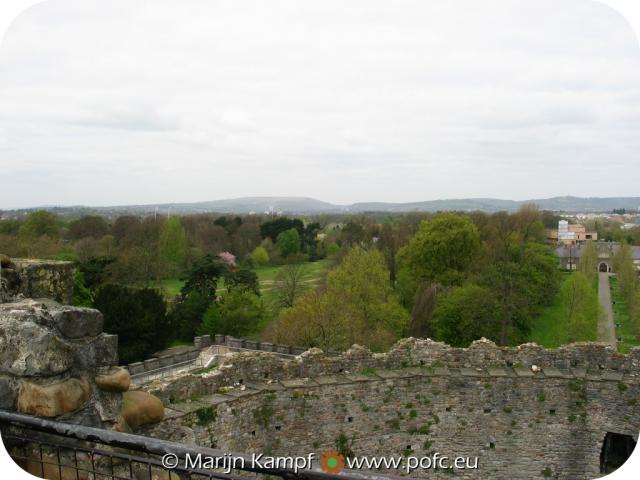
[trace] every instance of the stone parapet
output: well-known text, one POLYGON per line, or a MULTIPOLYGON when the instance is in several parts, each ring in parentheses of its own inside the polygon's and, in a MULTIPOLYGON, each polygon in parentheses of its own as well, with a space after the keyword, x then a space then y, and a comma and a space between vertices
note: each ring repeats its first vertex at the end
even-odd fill
MULTIPOLYGON (((225 356, 222 361, 222 368, 204 377, 186 375, 178 380, 181 393, 188 396, 197 395, 240 382, 262 381, 266 378, 280 380, 372 371, 393 371, 409 373, 414 370, 422 375, 524 378, 551 378, 555 376, 578 379, 583 378, 594 379, 620 377, 629 383, 640 382, 640 348, 635 348, 627 355, 617 353, 609 345, 594 343, 576 343, 556 349, 545 349, 534 344, 526 344, 516 347, 499 347, 489 340, 484 339, 473 342, 469 348, 457 348, 429 340, 410 338, 401 340, 388 353, 373 353, 366 348, 356 345, 342 354, 326 353, 318 349, 310 349, 294 357, 285 359, 270 352, 241 352, 225 356)), ((176 396, 172 390, 172 381, 154 387, 161 397, 176 396)), ((275 344, 272 350, 284 354, 286 350, 275 344)), ((260 342, 260 348, 269 347, 265 342, 260 342)))
MULTIPOLYGON (((550 350, 532 344, 501 348, 486 340, 475 341, 469 348, 455 348, 431 340, 406 339, 399 342, 387 353, 373 353, 358 345, 339 355, 330 355, 313 348, 294 358, 283 358, 272 352, 245 352, 229 354, 216 369, 183 376, 166 383, 157 382, 143 387, 161 397, 169 413, 166 421, 147 430, 147 435, 208 445, 214 437, 217 448, 227 451, 269 451, 276 455, 302 455, 335 449, 339 438, 358 456, 428 456, 439 451, 441 455, 479 457, 479 469, 456 471, 455 477, 468 478, 524 479, 533 478, 595 478, 599 475, 601 454, 608 431, 638 439, 640 428, 640 379, 639 372, 640 348, 624 356, 601 344, 581 343, 550 350)), ((449 478, 449 474, 430 471, 413 471, 410 478, 449 478)))
POLYGON ((115 392, 110 382, 111 376, 116 377, 123 383, 127 373, 117 369, 117 337, 102 332, 103 321, 102 314, 98 310, 61 305, 50 299, 28 299, 0 304, 0 408, 49 417, 64 416, 65 421, 101 427, 116 424, 122 394, 115 392), (99 384, 95 382, 98 376, 103 381, 99 384))

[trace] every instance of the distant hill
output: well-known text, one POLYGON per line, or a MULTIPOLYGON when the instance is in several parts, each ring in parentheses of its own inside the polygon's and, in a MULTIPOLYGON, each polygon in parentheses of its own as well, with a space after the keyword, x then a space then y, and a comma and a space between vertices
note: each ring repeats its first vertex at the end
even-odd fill
POLYGON ((240 213, 244 214, 251 213, 277 212, 304 213, 329 212, 338 211, 340 207, 311 198, 299 197, 243 197, 234 199, 228 199, 191 203, 172 203, 148 205, 137 205, 113 207, 100 207, 95 210, 123 210, 133 212, 152 212, 156 210, 166 212, 170 209, 173 213, 204 213, 208 212, 231 213, 240 213))
POLYGON ((545 199, 535 199, 520 201, 486 198, 457 199, 439 200, 409 203, 355 203, 349 209, 353 211, 387 211, 394 212, 455 210, 462 211, 478 211, 493 212, 502 210, 514 211, 526 204, 536 204, 540 209, 562 212, 610 212, 614 209, 623 209, 637 211, 640 207, 640 197, 606 197, 602 198, 594 197, 586 198, 567 196, 545 199))
MULTIPOLYGON (((193 203, 173 203, 100 207, 75 206, 67 207, 41 207, 64 216, 74 216, 92 212, 112 215, 129 214, 147 214, 155 212, 161 213, 188 214, 213 212, 246 214, 251 213, 279 212, 293 214, 343 213, 380 212, 400 212, 475 211, 495 212, 503 210, 513 211, 525 204, 537 204, 541 209, 562 212, 610 212, 614 209, 626 209, 631 212, 640 210, 640 197, 594 197, 586 198, 566 196, 543 199, 520 201, 486 198, 451 199, 404 203, 366 202, 347 205, 337 205, 311 198, 301 197, 245 197, 193 203)), ((11 212, 18 214, 35 209, 20 209, 11 212)))

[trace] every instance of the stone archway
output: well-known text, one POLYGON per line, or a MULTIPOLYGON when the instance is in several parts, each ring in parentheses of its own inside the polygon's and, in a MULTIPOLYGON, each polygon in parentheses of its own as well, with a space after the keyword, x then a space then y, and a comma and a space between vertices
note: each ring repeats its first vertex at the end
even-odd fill
POLYGON ((605 262, 601 262, 599 265, 599 272, 603 272, 604 273, 609 272, 609 268, 607 263, 605 262))
POLYGON ((603 441, 600 457, 600 473, 610 473, 614 471, 625 463, 631 455, 636 445, 632 436, 618 433, 607 432, 603 441))

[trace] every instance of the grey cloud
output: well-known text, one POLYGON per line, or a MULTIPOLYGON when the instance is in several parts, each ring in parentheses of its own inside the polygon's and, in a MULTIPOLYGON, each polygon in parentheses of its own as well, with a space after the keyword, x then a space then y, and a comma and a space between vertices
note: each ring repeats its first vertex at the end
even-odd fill
POLYGON ((0 155, 3 169, 21 180, 0 190, 0 208, 45 204, 102 204, 201 200, 248 195, 306 195, 341 204, 365 200, 407 201, 445 197, 488 196, 520 199, 548 195, 637 195, 640 114, 638 110, 640 58, 636 37, 623 18, 608 8, 587 0, 521 2, 512 0, 426 2, 369 0, 312 2, 243 0, 225 1, 56 0, 33 7, 14 22, 0 48, 0 155), (55 172, 64 170, 69 189, 43 189, 52 178, 62 182, 55 172), (622 179, 614 168, 625 168, 622 179), (221 185, 221 178, 235 178, 221 185))

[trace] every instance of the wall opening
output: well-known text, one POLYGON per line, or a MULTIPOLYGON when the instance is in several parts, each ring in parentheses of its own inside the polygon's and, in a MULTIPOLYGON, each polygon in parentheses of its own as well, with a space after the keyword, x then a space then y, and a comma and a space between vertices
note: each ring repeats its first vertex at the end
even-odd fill
POLYGON ((608 267, 607 263, 603 262, 601 262, 599 266, 599 271, 604 273, 608 272, 608 267))
POLYGON ((607 432, 603 442, 600 458, 600 473, 611 473, 624 464, 631 455, 636 445, 636 443, 630 435, 607 432))

